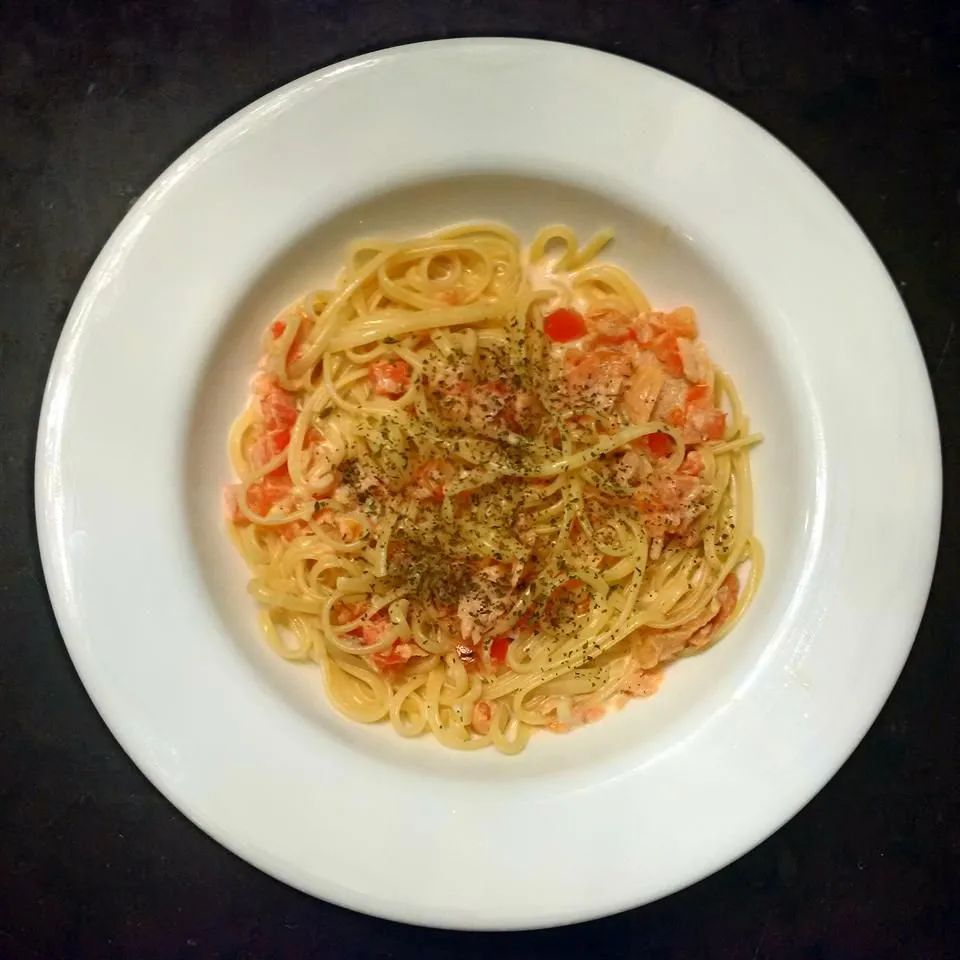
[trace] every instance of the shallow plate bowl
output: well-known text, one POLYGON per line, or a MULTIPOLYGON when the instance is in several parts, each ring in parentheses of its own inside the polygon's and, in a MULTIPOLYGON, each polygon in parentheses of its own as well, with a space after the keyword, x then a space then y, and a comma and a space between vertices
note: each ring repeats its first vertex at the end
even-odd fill
POLYGON ((793 155, 752 122, 697 89, 643 66, 589 50, 536 41, 460 39, 376 52, 304 77, 237 113, 177 160, 130 211, 93 266, 73 306, 55 357, 42 410, 36 465, 37 518, 44 569, 59 624, 82 680, 113 733, 150 780, 203 830, 258 867, 316 896, 384 917, 437 926, 504 929, 567 923, 639 905, 695 881, 753 847, 805 804, 847 757, 876 715, 903 665, 925 603, 936 549, 940 502, 939 445, 928 379, 903 305, 871 246, 837 201, 793 155), (295 296, 331 280, 349 238, 376 233, 402 235, 476 217, 502 220, 528 238, 543 224, 566 221, 584 235, 606 226, 617 231, 609 256, 632 272, 657 306, 694 305, 712 353, 734 378, 764 443, 754 452, 757 528, 768 552, 767 574, 755 602, 737 628, 713 650, 669 668, 661 693, 568 736, 539 735, 520 757, 455 752, 347 721, 328 708, 316 668, 280 662, 258 638, 244 568, 223 531, 220 487, 231 478, 224 448, 229 422, 243 406, 264 325, 295 296))

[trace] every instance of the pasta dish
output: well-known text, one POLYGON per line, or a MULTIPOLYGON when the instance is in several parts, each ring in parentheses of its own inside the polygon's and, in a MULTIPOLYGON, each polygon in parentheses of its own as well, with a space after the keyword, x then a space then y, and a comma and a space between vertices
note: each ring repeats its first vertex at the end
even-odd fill
POLYGON ((527 248, 502 224, 462 224, 407 240, 366 239, 352 244, 333 287, 316 291, 284 310, 265 330, 250 403, 232 426, 228 448, 239 481, 226 489, 230 531, 247 564, 265 638, 280 657, 319 664, 330 701, 346 716, 362 723, 387 719, 403 737, 429 733, 447 747, 518 752, 538 728, 560 732, 600 719, 606 711, 657 691, 666 663, 709 647, 727 633, 752 598, 762 571, 762 549, 753 534, 749 450, 755 442, 731 379, 711 363, 691 307, 655 310, 626 271, 596 259, 612 236, 604 231, 581 246, 568 226, 546 226, 527 248))

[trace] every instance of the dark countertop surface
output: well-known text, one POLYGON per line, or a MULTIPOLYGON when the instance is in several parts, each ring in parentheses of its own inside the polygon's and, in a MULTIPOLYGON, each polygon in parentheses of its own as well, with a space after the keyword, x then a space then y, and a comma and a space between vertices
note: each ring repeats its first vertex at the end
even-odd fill
MULTIPOLYGON (((0 958, 390 957, 399 959, 568 956, 671 958, 960 958, 960 775, 958 769, 960 650, 957 569, 960 559, 960 332, 960 6, 954 3, 641 0, 609 4, 596 0, 371 0, 261 3, 236 0, 99 3, 94 0, 24 3, 7 0, 0 10, 0 626, 0 958), (203 835, 150 786, 108 733, 71 668, 45 595, 32 516, 33 446, 44 378, 71 301, 97 252, 133 201, 180 151, 238 108, 285 81, 358 52, 418 39, 481 34, 545 36, 609 50, 658 67, 710 91, 763 125, 797 153, 841 199, 875 244, 909 307, 934 385, 942 432, 946 486, 940 561, 926 615, 903 676, 875 724, 842 770, 800 814, 755 850, 696 886, 647 907, 582 926, 521 934, 475 935, 420 930, 366 917, 311 899, 258 872, 203 835)), ((887 389, 851 362, 851 402, 870 404, 871 392, 887 389)))

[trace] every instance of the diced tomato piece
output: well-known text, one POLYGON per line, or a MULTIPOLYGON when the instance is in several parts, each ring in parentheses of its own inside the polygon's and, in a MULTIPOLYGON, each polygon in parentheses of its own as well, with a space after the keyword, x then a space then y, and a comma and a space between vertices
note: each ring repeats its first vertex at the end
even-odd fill
POLYGON ((502 398, 508 396, 511 392, 509 385, 501 380, 490 380, 471 385, 465 381, 461 382, 464 388, 482 401, 486 398, 491 397, 502 398))
POLYGON ((290 345, 287 357, 288 362, 294 362, 300 359, 303 355, 305 351, 304 347, 313 325, 308 320, 303 319, 300 324, 295 335, 290 345))
MULTIPOLYGON (((364 612, 365 606, 362 602, 350 602, 341 599, 335 603, 331 610, 331 622, 337 625, 342 625, 357 619, 364 612)), ((349 633, 353 634, 362 635, 362 625, 349 633)))
POLYGON ((664 326, 676 337, 683 337, 694 339, 697 335, 697 329, 694 310, 688 306, 681 306, 667 314, 663 319, 664 326))
POLYGON ((523 633, 532 629, 534 625, 534 621, 531 619, 529 614, 524 613, 515 624, 515 630, 518 632, 523 633))
POLYGON ((690 442, 699 442, 705 439, 718 439, 712 435, 719 430, 719 436, 723 435, 725 424, 725 414, 710 405, 711 389, 705 384, 693 384, 686 389, 682 406, 676 406, 665 413, 664 420, 673 427, 684 431, 684 439, 690 442))
POLYGON ((269 502, 271 506, 289 496, 292 490, 292 481, 288 476, 282 477, 267 476, 258 481, 263 492, 263 495, 269 502))
POLYGON ((398 643, 396 643, 388 650, 375 653, 372 658, 378 669, 383 670, 392 668, 406 663, 409 658, 403 655, 402 649, 398 647, 398 643))
POLYGON ((739 582, 735 574, 731 573, 724 579, 717 592, 717 598, 720 602, 720 607, 715 617, 697 632, 691 639, 691 643, 696 647, 702 646, 709 642, 712 635, 721 625, 727 621, 735 609, 739 593, 739 582))
POLYGON ((686 404, 687 408, 696 407, 708 407, 711 396, 711 392, 709 386, 705 384, 694 384, 687 389, 686 396, 686 404))
POLYGON ((686 455, 683 462, 679 468, 679 473, 694 476, 699 476, 704 471, 704 463, 701 454, 695 450, 690 450, 686 455))
POLYGON ((482 737, 490 732, 490 721, 493 716, 493 710, 490 705, 486 700, 479 700, 473 705, 473 709, 470 714, 470 726, 482 737))
POLYGON ((739 594, 739 582, 735 574, 729 573, 723 582, 718 592, 718 598, 721 604, 720 609, 713 622, 715 627, 728 620, 736 605, 739 594))
POLYGON ((726 417, 725 413, 719 410, 713 410, 709 412, 704 428, 708 440, 718 440, 722 439, 725 433, 726 425, 726 417))
POLYGON ((512 639, 505 636, 501 636, 494 639, 491 644, 490 651, 490 659, 493 664, 497 665, 501 665, 505 663, 506 657, 512 639))
POLYGON ((286 323, 280 319, 271 323, 270 330, 274 339, 279 339, 283 334, 286 328, 286 323))
POLYGON ((430 459, 421 464, 414 472, 411 478, 414 498, 438 502, 443 501, 445 494, 445 480, 454 473, 451 466, 438 459, 430 459))
POLYGON ((684 437, 689 442, 702 442, 706 440, 721 440, 725 434, 726 414, 718 409, 709 407, 707 408, 693 408, 688 411, 684 428, 684 437))
MULTIPOLYGON (((262 467, 288 447, 290 440, 290 431, 286 429, 281 429, 263 435, 251 446, 249 456, 251 464, 257 468, 262 467)), ((272 476, 284 476, 287 472, 287 465, 285 461, 271 472, 272 476)))
POLYGON ((358 628, 362 637, 362 642, 366 645, 371 645, 376 643, 381 637, 388 626, 388 620, 381 614, 376 614, 368 619, 358 628))
POLYGON ((478 700, 474 705, 471 717, 471 725, 477 734, 483 736, 489 732, 492 716, 492 709, 489 702, 482 700, 478 700))
POLYGON ((635 329, 631 328, 626 328, 621 332, 613 334, 597 334, 597 341, 604 344, 619 345, 637 339, 637 333, 635 329))
POLYGON ((685 411, 678 408, 674 408, 667 413, 665 417, 666 422, 675 427, 682 428, 686 422, 686 415, 685 411))
POLYGON ((588 330, 602 343, 620 344, 637 339, 637 330, 634 324, 635 317, 628 316, 617 310, 609 309, 602 309, 589 313, 585 319, 588 330))
POLYGON ((556 342, 568 342, 584 336, 587 331, 586 324, 582 315, 577 311, 570 308, 560 308, 547 316, 544 321, 544 331, 550 339, 556 342))
POLYGON ((243 526, 248 525, 250 521, 241 511, 238 504, 238 495, 241 489, 241 485, 232 485, 224 488, 224 504, 227 515, 230 522, 236 525, 243 526))
POLYGON ((706 440, 719 440, 724 436, 726 425, 726 413, 711 405, 712 398, 710 388, 705 384, 694 384, 687 389, 682 424, 685 430, 685 439, 694 442, 706 440))
POLYGON ((582 581, 576 578, 572 578, 561 584, 561 589, 569 591, 574 591, 578 589, 582 586, 582 581))
POLYGON ((659 334, 657 330, 651 322, 640 322, 635 329, 635 334, 637 342, 642 349, 650 349, 654 341, 659 334))
POLYGON ((261 516, 266 516, 272 506, 281 501, 290 494, 292 487, 292 482, 288 476, 278 476, 268 475, 250 485, 247 494, 247 503, 251 511, 261 516))
POLYGON ((287 524, 282 525, 280 528, 281 536, 288 541, 292 540, 309 530, 308 524, 301 520, 297 520, 287 524))
MULTIPOLYGON (((390 648, 373 653, 372 659, 375 666, 381 671, 405 664, 410 658, 413 652, 411 644, 396 639, 390 648)), ((362 642, 366 645, 370 645, 380 640, 389 625, 387 618, 381 614, 377 614, 362 625, 362 642)))
POLYGON ((375 394, 395 398, 403 394, 409 386, 411 369, 405 361, 399 359, 391 361, 386 360, 377 362, 371 365, 368 375, 375 394))
POLYGON ((681 355, 677 343, 677 338, 672 332, 665 332, 655 337, 651 344, 651 348, 658 359, 673 377, 683 377, 683 367, 681 355))
POLYGON ((269 431, 288 429, 293 426, 296 421, 298 413, 293 395, 281 387, 274 381, 270 381, 260 393, 260 407, 265 425, 269 431))
POLYGON ((674 445, 673 439, 666 433, 654 433, 648 434, 641 438, 641 443, 651 455, 660 458, 665 458, 670 456, 673 451, 674 445))
POLYGON ((630 360, 623 351, 606 347, 597 347, 573 364, 569 363, 569 354, 575 351, 568 351, 568 364, 567 381, 571 390, 588 392, 595 396, 611 398, 618 396, 631 372, 630 360))

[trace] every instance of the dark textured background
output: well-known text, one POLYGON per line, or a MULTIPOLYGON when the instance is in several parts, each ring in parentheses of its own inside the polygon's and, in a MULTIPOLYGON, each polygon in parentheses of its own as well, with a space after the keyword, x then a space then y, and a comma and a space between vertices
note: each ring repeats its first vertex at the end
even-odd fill
MULTIPOLYGON (((269 3, 230 2, 28 3, 0 0, 0 577, 0 958, 387 957, 460 958, 565 956, 671 958, 958 958, 960 827, 958 804, 958 614, 960 403, 960 338, 955 328, 960 291, 960 14, 954 2, 665 2, 603 3, 598 0, 454 0, 269 3), (525 934, 481 936, 425 931, 364 917, 303 896, 247 866, 195 829, 146 782, 106 731, 68 662, 46 599, 35 545, 31 483, 34 437, 44 378, 69 304, 98 250, 130 205, 171 160, 221 119, 282 82, 357 52, 417 39, 474 34, 550 36, 631 56, 697 84, 742 110, 787 143, 837 193, 874 242, 907 301, 933 381, 940 415, 947 482, 941 559, 926 617, 904 674, 878 720, 846 766, 810 805, 773 837, 719 874, 654 905, 580 927, 525 934)), ((851 402, 867 404, 885 386, 851 363, 851 402)))

